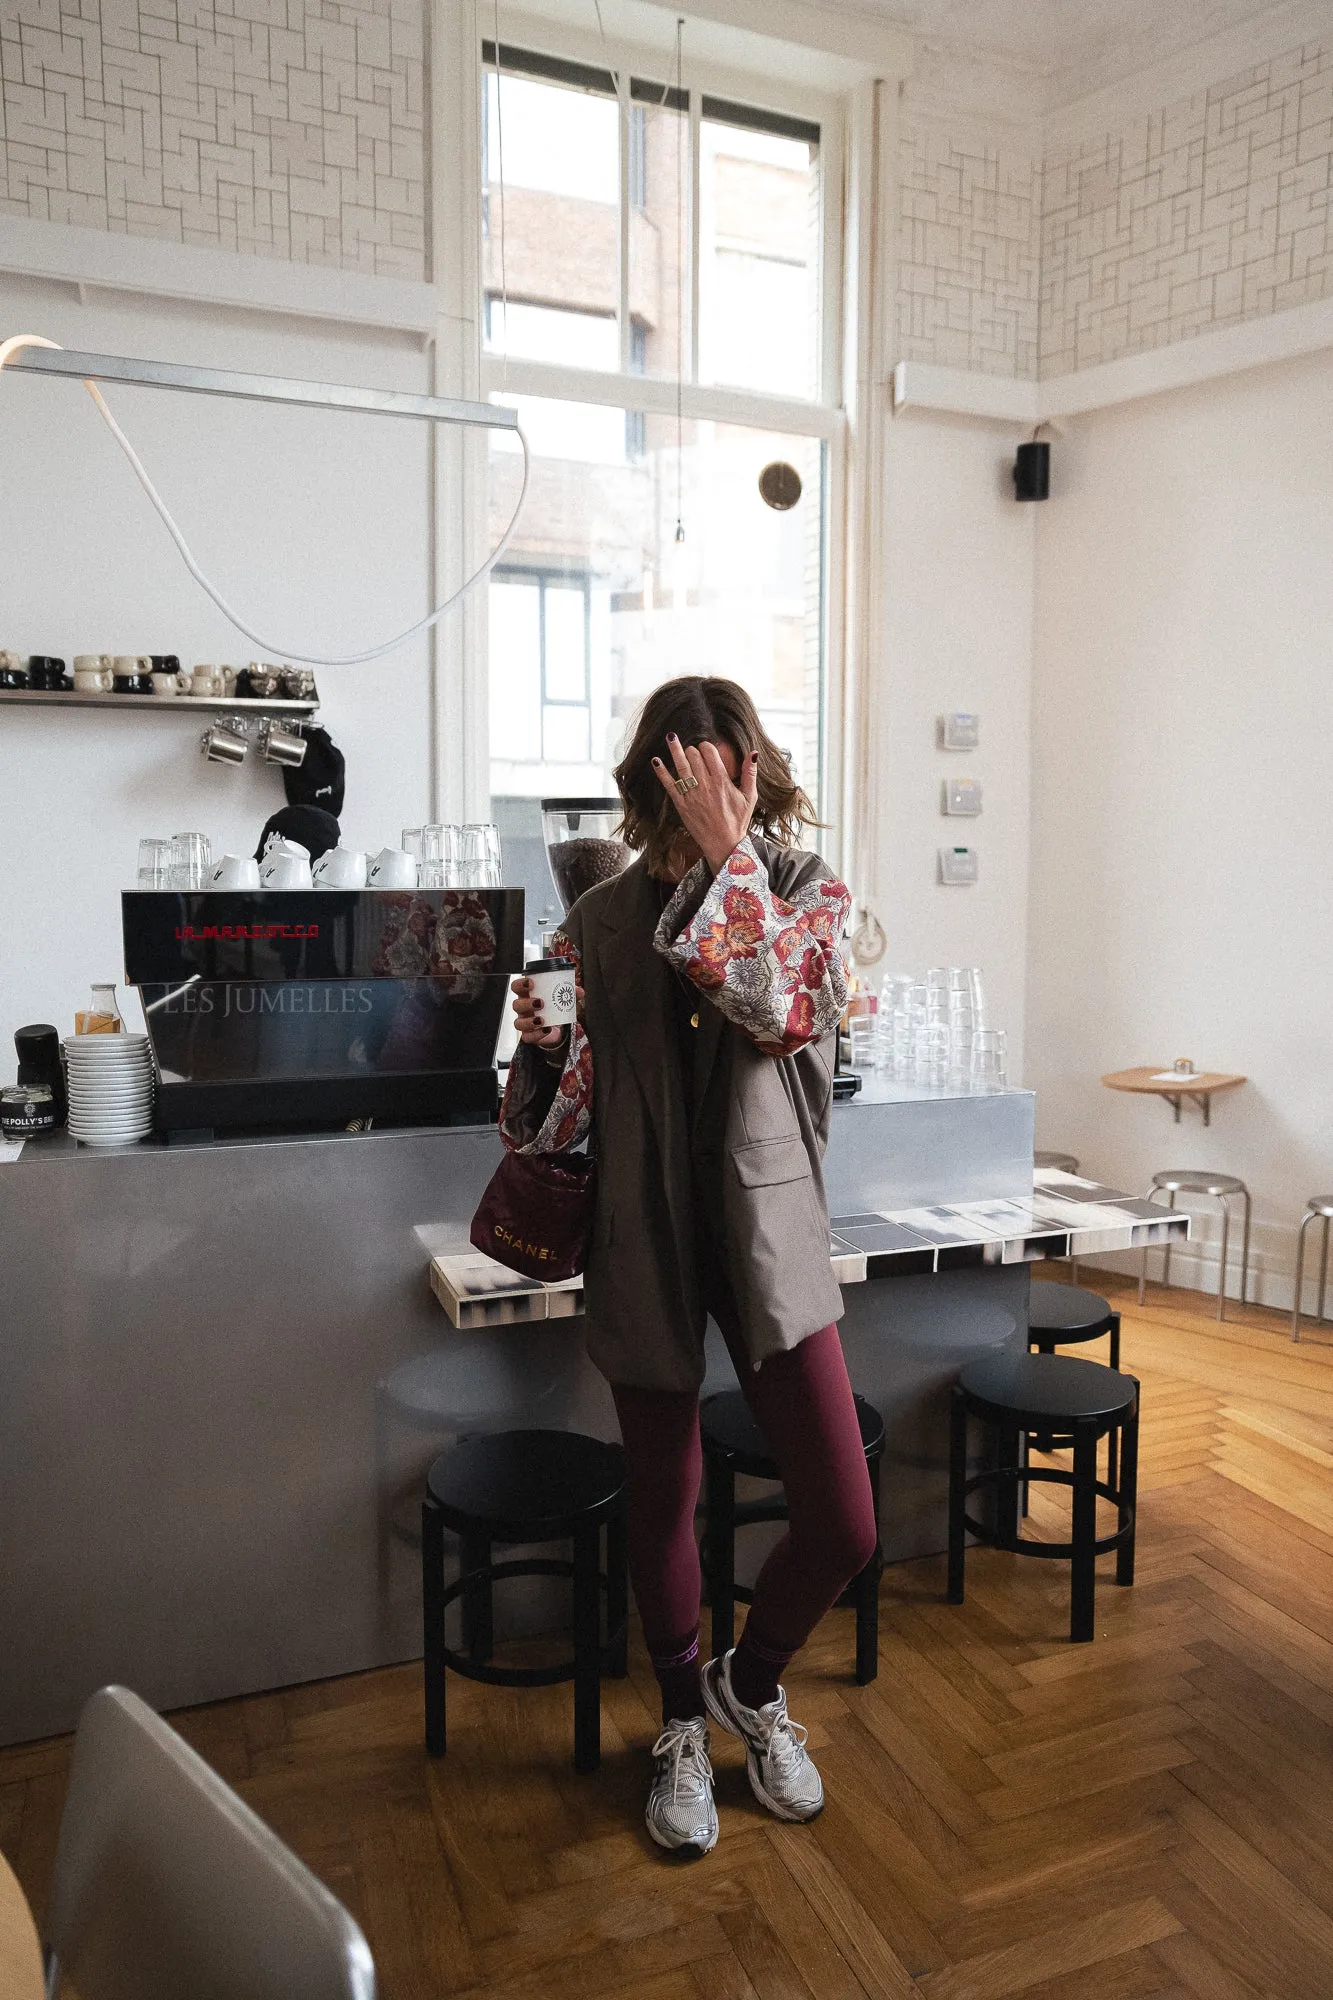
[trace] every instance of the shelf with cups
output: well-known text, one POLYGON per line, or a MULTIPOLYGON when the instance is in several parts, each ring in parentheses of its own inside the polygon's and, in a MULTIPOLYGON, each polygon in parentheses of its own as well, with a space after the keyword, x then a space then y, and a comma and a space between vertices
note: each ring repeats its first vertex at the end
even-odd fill
POLYGON ((20 703, 122 710, 154 710, 169 713, 197 714, 226 712, 258 715, 286 715, 312 717, 319 709, 319 700, 237 696, 153 695, 0 688, 0 703, 20 703))

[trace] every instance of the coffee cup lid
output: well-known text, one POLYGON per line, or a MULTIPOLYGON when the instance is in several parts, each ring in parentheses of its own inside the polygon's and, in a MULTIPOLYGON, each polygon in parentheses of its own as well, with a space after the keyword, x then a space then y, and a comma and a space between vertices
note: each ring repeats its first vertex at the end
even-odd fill
POLYGON ((528 962, 524 969, 526 976, 570 968, 573 961, 563 957, 547 957, 528 962))

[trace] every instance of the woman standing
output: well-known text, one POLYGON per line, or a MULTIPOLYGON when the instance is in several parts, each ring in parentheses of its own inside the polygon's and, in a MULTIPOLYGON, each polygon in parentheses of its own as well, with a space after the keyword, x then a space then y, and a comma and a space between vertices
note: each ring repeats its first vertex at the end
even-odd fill
POLYGON ((717 1842, 707 1717, 743 1739, 754 1795, 783 1820, 809 1820, 823 1806, 822 1786, 778 1677, 876 1544, 876 1526, 859 1428, 835 1322, 842 1304, 831 1270, 821 1163, 828 1129, 836 1029, 847 995, 839 944, 850 896, 820 859, 792 844, 815 816, 745 691, 727 679, 680 677, 650 695, 616 778, 624 808, 623 836, 641 858, 575 902, 552 949, 576 963, 580 1016, 573 1028, 547 1030, 525 980, 514 985, 519 1037, 500 1122, 506 1144, 527 1152, 563 1151, 594 1131, 599 1166, 596 1214, 585 1276, 588 1352, 612 1387, 625 1447, 630 1574, 663 1705, 646 1826, 658 1845, 698 1856, 717 1842), (740 1643, 723 1658, 699 1664, 700 1566, 693 1525, 702 1469, 698 1414, 707 1315, 720 1326, 745 1396, 783 1476, 789 1529, 763 1564, 740 1643))

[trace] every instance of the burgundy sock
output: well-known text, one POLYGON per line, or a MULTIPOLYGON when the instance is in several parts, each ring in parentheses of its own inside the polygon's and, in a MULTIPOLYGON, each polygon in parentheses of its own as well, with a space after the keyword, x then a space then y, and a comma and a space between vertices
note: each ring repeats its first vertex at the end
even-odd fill
POLYGON ((780 1676, 793 1656, 766 1648, 752 1637, 748 1623, 731 1658, 730 1669, 732 1689, 739 1701, 748 1707, 757 1709, 775 1700, 777 1696, 780 1676))
POLYGON ((705 1716, 707 1712, 701 1691, 698 1637, 697 1632, 664 1655, 650 1655, 652 1665, 661 1690, 663 1725, 673 1720, 705 1716))

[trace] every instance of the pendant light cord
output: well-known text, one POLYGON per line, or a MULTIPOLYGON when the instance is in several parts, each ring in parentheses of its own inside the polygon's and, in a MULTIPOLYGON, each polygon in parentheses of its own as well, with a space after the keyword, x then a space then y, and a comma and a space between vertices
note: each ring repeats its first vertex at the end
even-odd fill
MULTIPOLYGON (((530 447, 521 426, 517 429, 523 452, 523 474, 518 498, 502 537, 487 558, 464 582, 427 615, 396 636, 363 651, 340 656, 320 655, 284 644, 257 632, 226 600, 202 570, 138 456, 92 380, 83 383, 176 546, 187 570, 230 624, 269 655, 312 666, 340 666, 367 663, 386 656, 435 625, 450 610, 460 603, 487 577, 509 547, 526 499, 531 471, 530 447)), ((15 354, 28 347, 59 349, 61 344, 37 335, 17 335, 0 342, 0 373, 15 354)))

